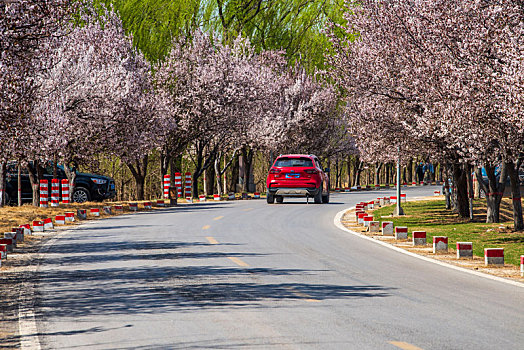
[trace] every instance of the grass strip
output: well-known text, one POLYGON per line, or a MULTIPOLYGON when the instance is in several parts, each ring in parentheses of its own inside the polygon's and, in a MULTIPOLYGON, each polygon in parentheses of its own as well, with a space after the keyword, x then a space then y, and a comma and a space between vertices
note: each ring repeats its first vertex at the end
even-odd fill
POLYGON ((410 240, 412 231, 426 231, 428 244, 431 244, 433 236, 447 236, 449 251, 455 251, 456 242, 473 242, 473 255, 484 257, 484 248, 504 248, 505 263, 520 266, 520 255, 524 255, 524 232, 513 232, 512 228, 513 222, 511 218, 511 201, 504 200, 501 207, 501 223, 485 223, 485 200, 475 200, 474 207, 475 218, 473 222, 466 219, 458 218, 457 214, 450 210, 445 209, 445 200, 429 200, 404 203, 402 206, 406 215, 401 217, 391 217, 395 205, 386 206, 373 211, 374 220, 381 221, 393 221, 395 226, 407 226, 410 240))

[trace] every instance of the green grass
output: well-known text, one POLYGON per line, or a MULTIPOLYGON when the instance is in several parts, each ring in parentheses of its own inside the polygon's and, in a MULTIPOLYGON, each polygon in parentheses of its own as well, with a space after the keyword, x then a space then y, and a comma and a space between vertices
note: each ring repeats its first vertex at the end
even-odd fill
MULTIPOLYGON (((445 209, 445 200, 431 200, 429 201, 422 201, 403 203, 403 208, 406 215, 401 217, 380 218, 392 214, 395 205, 388 206, 378 209, 373 212, 374 219, 380 221, 393 221, 395 226, 407 226, 410 239, 412 231, 426 231, 428 243, 432 242, 432 236, 447 236, 450 250, 456 248, 456 242, 473 242, 473 255, 484 257, 484 248, 504 248, 505 262, 509 264, 520 266, 520 255, 524 255, 524 232, 513 232, 507 227, 512 226, 513 222, 507 220, 512 216, 507 214, 509 207, 503 204, 502 213, 503 222, 496 224, 489 224, 482 222, 473 222, 463 219, 459 219, 455 213, 445 209), (502 224, 505 229, 498 229, 502 224)), ((476 201, 476 207, 483 208, 483 202, 476 201)), ((485 219, 480 215, 476 215, 480 220, 485 219)), ((476 214, 480 213, 477 208, 476 214)))

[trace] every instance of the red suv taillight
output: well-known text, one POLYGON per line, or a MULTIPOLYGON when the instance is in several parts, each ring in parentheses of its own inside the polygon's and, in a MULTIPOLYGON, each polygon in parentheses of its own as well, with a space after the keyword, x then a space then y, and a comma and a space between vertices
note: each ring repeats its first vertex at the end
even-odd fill
POLYGON ((281 171, 282 170, 278 169, 271 168, 269 172, 271 174, 277 174, 281 172, 281 171))
POLYGON ((307 169, 303 171, 306 173, 309 174, 316 174, 319 172, 315 169, 307 169))

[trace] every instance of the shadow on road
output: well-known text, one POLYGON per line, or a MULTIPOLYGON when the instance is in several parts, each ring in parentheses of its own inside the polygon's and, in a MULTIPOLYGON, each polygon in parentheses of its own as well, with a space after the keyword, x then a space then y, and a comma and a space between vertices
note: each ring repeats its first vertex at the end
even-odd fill
POLYGON ((250 268, 233 268, 209 266, 164 267, 138 266, 134 268, 113 268, 67 271, 50 271, 41 273, 39 281, 40 290, 44 292, 37 302, 40 320, 63 316, 72 317, 91 315, 115 314, 160 313, 173 311, 188 312, 203 308, 259 306, 264 307, 263 303, 269 301, 302 299, 301 294, 318 300, 339 299, 353 299, 387 297, 392 289, 376 285, 353 286, 325 284, 295 283, 281 283, 277 284, 259 283, 250 277, 254 275, 262 276, 303 275, 318 273, 317 271, 294 269, 250 268))

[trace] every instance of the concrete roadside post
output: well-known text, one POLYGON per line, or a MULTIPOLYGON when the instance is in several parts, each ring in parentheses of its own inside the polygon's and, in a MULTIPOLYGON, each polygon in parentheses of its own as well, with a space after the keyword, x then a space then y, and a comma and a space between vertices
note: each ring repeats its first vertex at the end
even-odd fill
POLYGON ((447 253, 448 251, 448 237, 444 236, 434 236, 433 239, 433 252, 434 254, 439 253, 447 253))
POLYGON ((358 214, 358 219, 357 221, 359 225, 363 225, 364 223, 364 217, 368 216, 367 215, 365 212, 361 212, 363 213, 358 214))
POLYGON ((67 222, 73 222, 75 221, 75 217, 74 212, 66 212, 65 214, 65 218, 67 222))
POLYGON ((20 227, 13 227, 12 230, 16 235, 15 238, 17 241, 18 242, 24 242, 25 235, 25 231, 24 228, 20 227))
POLYGON ((406 240, 408 237, 408 227, 397 226, 396 228, 395 226, 395 239, 398 240, 406 240))
POLYGON ((32 222, 33 228, 33 232, 43 232, 44 230, 43 221, 36 220, 32 222))
POLYGON ((412 234, 413 245, 416 246, 422 246, 426 245, 427 241, 426 240, 426 232, 424 231, 413 231, 412 234))
POLYGON ((380 222, 378 221, 371 221, 370 223, 369 221, 368 232, 373 233, 379 232, 380 230, 380 222))
POLYGON ((55 223, 58 225, 65 225, 66 219, 65 215, 56 215, 55 218, 55 223))
POLYGON ((24 224, 19 226, 24 229, 24 234, 30 236, 28 235, 32 235, 31 227, 30 224, 24 224))
POLYGON ((486 248, 484 249, 485 255, 485 265, 494 265, 503 266, 504 264, 504 248, 486 248))
POLYGON ((464 258, 473 258, 472 242, 456 242, 457 259, 464 258))
POLYGON ((389 221, 383 221, 381 227, 382 225, 382 235, 385 236, 393 236, 394 234, 394 226, 393 222, 389 221))
POLYGON ((373 217, 371 216, 365 216, 363 219, 363 226, 365 227, 369 227, 370 223, 373 221, 373 217))
POLYGON ((50 230, 54 229, 54 227, 53 222, 51 218, 45 218, 43 222, 44 228, 44 230, 50 230))
POLYGON ((78 209, 77 212, 77 216, 79 220, 86 220, 87 218, 87 210, 85 209, 78 209))
POLYGON ((6 252, 13 252, 14 250, 14 240, 10 238, 0 238, 0 245, 5 245, 6 247, 6 252))
POLYGON ((3 238, 6 239, 11 239, 13 240, 13 244, 16 249, 17 244, 16 235, 16 233, 14 232, 5 232, 3 238))
POLYGON ((7 245, 5 244, 0 244, 0 260, 5 259, 7 259, 7 245))

